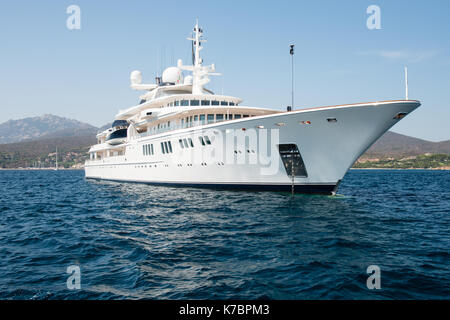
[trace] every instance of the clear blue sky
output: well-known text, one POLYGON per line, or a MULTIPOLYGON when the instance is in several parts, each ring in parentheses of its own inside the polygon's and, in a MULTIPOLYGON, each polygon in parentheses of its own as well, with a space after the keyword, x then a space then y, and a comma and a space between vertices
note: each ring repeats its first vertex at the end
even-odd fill
POLYGON ((136 69, 143 71, 144 81, 153 82, 156 75, 158 62, 168 66, 180 57, 187 63, 190 56, 190 43, 185 39, 189 34, 197 16, 208 40, 202 53, 206 63, 215 63, 217 71, 223 73, 223 77, 215 77, 209 87, 216 92, 241 97, 246 105, 284 109, 290 102, 290 68, 289 43, 295 43, 295 108, 404 98, 403 66, 409 67, 410 99, 420 99, 424 105, 393 128, 397 132, 434 141, 450 139, 450 1, 377 1, 280 1, 89 1, 85 0, 61 1, 49 0, 37 1, 5 0, 0 2, 0 121, 50 113, 76 119, 99 126, 111 121, 117 111, 135 104, 139 95, 129 88, 129 73, 136 69), (66 9, 71 3, 81 7, 81 30, 68 30, 66 9), (366 9, 371 3, 381 7, 381 30, 368 30, 366 9))

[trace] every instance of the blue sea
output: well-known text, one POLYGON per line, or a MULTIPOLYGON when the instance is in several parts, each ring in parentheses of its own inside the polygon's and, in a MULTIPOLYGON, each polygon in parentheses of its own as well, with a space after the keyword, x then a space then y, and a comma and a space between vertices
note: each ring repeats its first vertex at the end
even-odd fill
POLYGON ((400 170, 350 170, 343 180, 337 196, 301 195, 292 197, 289 193, 220 191, 189 188, 175 188, 124 183, 87 181, 83 171, 0 171, 0 299, 446 299, 450 298, 450 171, 400 170), (368 289, 366 283, 369 276, 367 269, 371 264, 379 267, 380 289, 368 289), (74 274, 66 272, 70 266, 79 267, 80 289, 69 289, 66 282, 74 274))

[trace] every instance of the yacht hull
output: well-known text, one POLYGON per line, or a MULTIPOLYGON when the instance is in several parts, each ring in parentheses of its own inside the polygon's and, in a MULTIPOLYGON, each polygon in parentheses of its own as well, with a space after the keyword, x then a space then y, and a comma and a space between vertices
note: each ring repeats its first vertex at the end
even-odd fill
POLYGON ((167 132, 128 141, 124 155, 86 162, 85 167, 86 178, 145 183, 157 185, 196 187, 223 189, 291 192, 293 187, 295 193, 335 194, 339 183, 352 165, 375 141, 404 116, 420 106, 419 101, 405 100, 314 108, 221 122, 213 124, 167 132), (294 173, 286 162, 293 161, 293 157, 284 159, 279 155, 282 145, 296 145, 304 169, 303 173, 294 173), (173 152, 163 153, 160 144, 171 140, 173 152), (143 145, 153 144, 155 151, 153 155, 143 155, 143 145), (191 138, 195 147, 182 147, 178 140, 191 138), (213 143, 203 146, 198 138, 207 135, 213 143))

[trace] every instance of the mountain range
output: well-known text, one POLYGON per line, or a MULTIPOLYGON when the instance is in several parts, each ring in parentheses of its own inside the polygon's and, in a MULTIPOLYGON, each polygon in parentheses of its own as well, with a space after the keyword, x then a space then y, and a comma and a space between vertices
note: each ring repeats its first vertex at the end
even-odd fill
POLYGON ((54 138, 80 136, 90 135, 94 137, 98 129, 92 125, 75 120, 48 114, 36 117, 32 117, 16 120, 10 120, 0 124, 0 144, 19 142, 28 140, 32 140, 54 138))
MULTIPOLYGON (((0 124, 0 167, 6 168, 36 166, 37 162, 41 166, 52 166, 55 159, 51 157, 57 146, 62 158, 60 162, 67 166, 78 165, 86 160, 88 148, 96 142, 95 135, 99 130, 103 130, 112 124, 107 124, 99 128, 79 121, 53 115, 47 114, 39 117, 31 117, 18 120, 10 120, 0 124)), ((439 142, 433 142, 388 131, 360 157, 359 161, 386 159, 392 158, 397 159, 408 157, 413 157, 424 154, 443 154, 450 155, 450 140, 439 142)))
POLYGON ((365 152, 361 158, 400 158, 419 155, 428 153, 435 154, 445 154, 450 155, 450 140, 438 142, 433 142, 405 135, 389 131, 382 136, 365 152))

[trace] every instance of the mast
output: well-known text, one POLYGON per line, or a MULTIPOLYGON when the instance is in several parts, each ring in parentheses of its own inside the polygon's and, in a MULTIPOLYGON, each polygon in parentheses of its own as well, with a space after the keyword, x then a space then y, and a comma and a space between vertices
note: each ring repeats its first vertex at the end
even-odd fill
POLYGON ((405 100, 409 100, 408 97, 408 70, 406 66, 405 68, 405 100))
POLYGON ((200 56, 200 52, 203 48, 202 43, 207 41, 203 37, 203 30, 199 27, 198 18, 193 30, 193 36, 188 38, 187 39, 193 42, 194 52, 194 66, 189 66, 183 65, 182 61, 183 60, 179 59, 177 65, 180 69, 190 71, 192 72, 193 79, 192 88, 192 94, 203 94, 204 89, 204 85, 210 82, 209 75, 221 75, 218 73, 214 73, 215 69, 215 65, 203 66, 203 60, 200 56))

